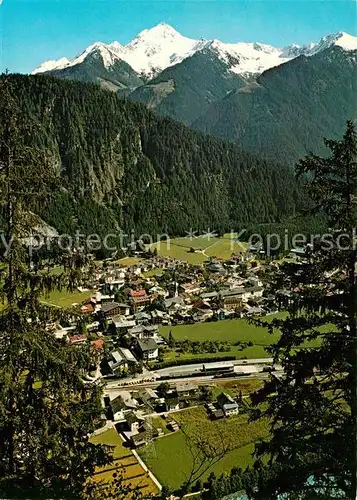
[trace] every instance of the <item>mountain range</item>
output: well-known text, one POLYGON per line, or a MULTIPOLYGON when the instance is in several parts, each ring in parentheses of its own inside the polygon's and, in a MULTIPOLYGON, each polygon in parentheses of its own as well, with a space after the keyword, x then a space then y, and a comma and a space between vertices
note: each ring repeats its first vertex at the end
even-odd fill
POLYGON ((142 80, 154 78, 165 69, 180 63, 200 51, 210 51, 217 57, 224 61, 231 72, 242 76, 248 79, 253 75, 261 74, 265 70, 289 61, 300 55, 311 56, 333 45, 340 46, 347 50, 357 49, 357 38, 342 32, 322 38, 319 42, 301 46, 295 45, 279 48, 260 43, 224 43, 217 40, 193 39, 183 36, 167 23, 162 23, 150 29, 146 29, 125 46, 116 41, 109 44, 99 42, 95 43, 86 48, 81 54, 72 59, 64 57, 56 61, 46 61, 33 71, 33 74, 57 70, 65 70, 80 65, 90 57, 101 59, 104 68, 109 71, 119 62, 125 61, 142 80))
POLYGON ((42 73, 61 78, 96 83, 123 96, 144 103, 160 115, 167 116, 193 127, 235 142, 244 148, 264 156, 293 164, 301 156, 313 149, 322 152, 322 137, 333 137, 341 134, 346 120, 357 118, 357 37, 341 32, 323 37, 319 42, 277 48, 260 43, 224 43, 218 40, 191 39, 182 35, 166 23, 161 23, 153 28, 145 30, 126 45, 115 42, 108 44, 99 42, 90 46, 74 59, 61 58, 57 61, 47 61, 34 70, 34 74, 42 73))

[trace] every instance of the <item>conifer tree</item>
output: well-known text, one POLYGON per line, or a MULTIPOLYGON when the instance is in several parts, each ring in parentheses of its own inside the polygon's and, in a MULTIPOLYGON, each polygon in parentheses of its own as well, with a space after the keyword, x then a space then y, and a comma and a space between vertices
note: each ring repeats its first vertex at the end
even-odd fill
POLYGON ((168 340, 168 344, 170 348, 174 348, 175 346, 175 340, 173 336, 172 332, 170 329, 168 340))
POLYGON ((312 154, 299 162, 296 173, 306 176, 306 186, 315 205, 315 212, 321 212, 329 218, 330 235, 317 237, 302 261, 282 265, 276 276, 275 289, 284 289, 291 293, 285 304, 288 314, 286 319, 275 319, 266 327, 281 331, 280 339, 269 349, 275 361, 283 367, 284 373, 281 379, 273 379, 253 396, 257 418, 268 416, 271 423, 271 438, 256 447, 257 459, 254 470, 247 471, 244 477, 244 484, 249 497, 266 499, 287 498, 305 499, 309 498, 355 498, 356 406, 356 255, 355 243, 357 172, 357 142, 353 124, 349 121, 343 140, 326 140, 325 144, 332 152, 327 159, 312 154))
POLYGON ((64 266, 66 271, 57 277, 46 270, 39 260, 34 268, 29 265, 32 260, 25 243, 39 221, 29 208, 41 202, 48 194, 47 187, 56 181, 56 174, 45 152, 26 145, 26 139, 34 130, 36 123, 24 123, 12 96, 10 79, 6 76, 1 79, 0 98, 0 190, 3 228, 2 239, 1 291, 4 307, 0 315, 0 497, 48 498, 77 496, 87 478, 92 475, 95 466, 107 463, 110 457, 106 448, 91 443, 88 436, 94 430, 101 413, 101 387, 84 383, 83 377, 89 370, 93 360, 89 347, 77 348, 62 340, 57 340, 49 328, 49 324, 66 317, 64 312, 47 306, 41 302, 41 296, 57 288, 71 288, 78 282, 83 261, 78 253, 67 252, 57 258, 64 266))

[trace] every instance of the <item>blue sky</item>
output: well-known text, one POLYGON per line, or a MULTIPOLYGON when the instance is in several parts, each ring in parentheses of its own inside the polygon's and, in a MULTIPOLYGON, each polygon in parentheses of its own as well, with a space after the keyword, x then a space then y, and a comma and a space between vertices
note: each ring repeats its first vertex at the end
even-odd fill
POLYGON ((0 10, 2 48, 1 59, 1 68, 16 72, 29 72, 45 60, 63 57, 73 57, 95 41, 109 42, 117 40, 124 45, 143 29, 153 26, 165 20, 184 35, 194 38, 215 38, 226 42, 249 41, 257 41, 278 46, 315 41, 327 34, 338 31, 345 31, 357 35, 356 20, 357 1, 353 0, 163 0, 150 1, 131 0, 3 0, 0 10))

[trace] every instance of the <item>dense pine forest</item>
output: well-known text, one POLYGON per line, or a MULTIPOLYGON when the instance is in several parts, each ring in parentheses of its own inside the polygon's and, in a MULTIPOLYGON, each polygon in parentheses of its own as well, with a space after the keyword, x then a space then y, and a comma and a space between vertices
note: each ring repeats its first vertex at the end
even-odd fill
POLYGON ((13 75, 11 79, 13 93, 23 113, 22 119, 28 124, 27 144, 39 147, 56 168, 57 175, 46 203, 33 203, 32 210, 60 232, 74 232, 78 229, 88 234, 94 232, 101 234, 120 230, 154 234, 168 232, 172 235, 184 234, 192 228, 200 230, 227 230, 249 222, 277 222, 291 213, 299 204, 299 191, 291 169, 261 159, 221 140, 193 131, 167 118, 158 117, 141 104, 131 102, 91 84, 61 80, 46 76, 31 76, 13 75))

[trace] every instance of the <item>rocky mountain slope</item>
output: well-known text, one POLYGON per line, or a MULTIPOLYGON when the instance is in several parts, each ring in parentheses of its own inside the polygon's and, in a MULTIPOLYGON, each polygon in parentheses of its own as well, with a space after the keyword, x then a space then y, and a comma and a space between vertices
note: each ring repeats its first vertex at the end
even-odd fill
POLYGON ((234 141, 245 149, 273 159, 277 159, 291 164, 310 151, 324 153, 322 138, 341 137, 347 119, 356 120, 357 116, 357 50, 347 51, 338 46, 333 46, 310 57, 302 56, 284 65, 268 70, 258 77, 254 82, 232 92, 220 101, 216 101, 193 125, 197 129, 234 141))

